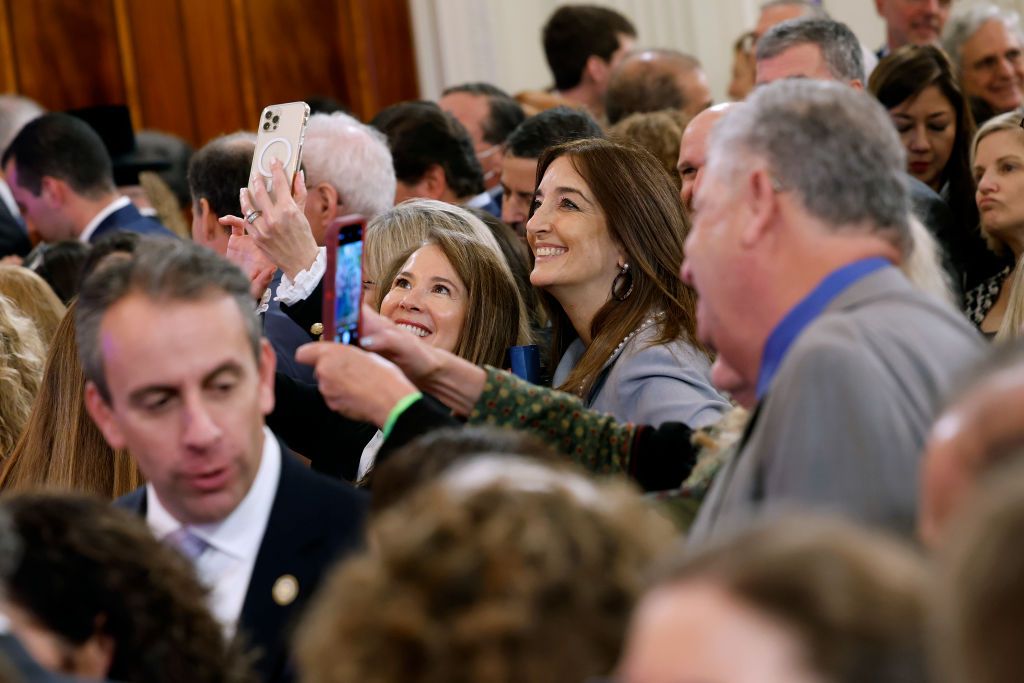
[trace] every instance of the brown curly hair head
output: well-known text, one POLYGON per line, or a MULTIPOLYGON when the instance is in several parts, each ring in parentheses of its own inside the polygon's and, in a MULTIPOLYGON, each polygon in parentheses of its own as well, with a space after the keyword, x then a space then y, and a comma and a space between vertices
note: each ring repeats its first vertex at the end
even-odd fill
POLYGON ((10 516, 21 542, 21 559, 5 581, 6 599, 31 615, 38 622, 71 646, 81 645, 98 632, 114 641, 114 652, 107 678, 122 681, 238 683, 252 680, 247 664, 236 650, 226 645, 223 631, 206 608, 206 594, 185 559, 153 538, 141 520, 96 498, 47 494, 22 494, 5 498, 0 511, 10 516))
MULTIPOLYGON (((328 581, 296 639, 300 668, 307 683, 569 683, 609 672, 617 658, 627 618, 641 585, 643 572, 657 553, 671 544, 672 528, 623 483, 595 484, 582 475, 529 462, 528 467, 547 474, 548 486, 515 487, 507 481, 454 487, 452 478, 461 468, 382 514, 371 526, 375 543, 369 551, 340 567, 328 581)), ((494 460, 497 471, 507 471, 514 461, 508 457, 494 460)))

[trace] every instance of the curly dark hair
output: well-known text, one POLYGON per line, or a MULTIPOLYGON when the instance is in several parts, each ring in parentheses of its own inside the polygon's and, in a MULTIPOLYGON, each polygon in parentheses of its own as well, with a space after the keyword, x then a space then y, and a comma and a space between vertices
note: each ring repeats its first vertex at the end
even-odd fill
MULTIPOLYGON (((456 484, 451 473, 383 513, 372 525, 373 547, 340 567, 326 583, 296 640, 302 680, 312 683, 565 683, 609 673, 618 657, 627 620, 649 562, 672 543, 672 527, 623 483, 597 484, 580 475, 522 460, 532 473, 547 472, 549 487, 517 491, 516 478, 469 489, 456 484)), ((509 456, 488 464, 503 473, 515 464, 509 456)))
POLYGON ((253 680, 247 662, 236 645, 227 645, 222 629, 205 606, 206 593, 183 557, 154 539, 140 520, 98 498, 37 493, 12 496, 0 504, 0 509, 9 515, 22 546, 21 560, 5 581, 6 599, 32 615, 43 626, 71 644, 80 646, 99 631, 114 640, 115 649, 107 677, 114 680, 176 683, 182 681, 218 683, 241 683, 253 680))

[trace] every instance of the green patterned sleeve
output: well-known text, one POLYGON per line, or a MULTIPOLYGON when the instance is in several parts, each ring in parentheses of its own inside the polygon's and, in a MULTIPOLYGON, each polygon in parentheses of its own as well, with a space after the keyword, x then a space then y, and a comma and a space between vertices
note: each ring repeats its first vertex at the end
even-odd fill
POLYGON ((586 409, 580 399, 570 394, 534 385, 504 371, 486 366, 487 376, 483 392, 469 416, 469 424, 511 427, 531 431, 590 471, 599 474, 630 473, 630 458, 636 428, 632 425, 617 422, 609 415, 586 409))

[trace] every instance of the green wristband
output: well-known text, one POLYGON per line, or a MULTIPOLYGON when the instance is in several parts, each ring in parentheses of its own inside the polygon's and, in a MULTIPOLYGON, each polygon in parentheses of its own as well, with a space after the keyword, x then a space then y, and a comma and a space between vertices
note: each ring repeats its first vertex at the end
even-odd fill
POLYGON ((382 428, 383 436, 385 440, 390 434, 395 424, 402 414, 412 405, 418 401, 423 397, 422 393, 418 391, 405 396, 399 400, 389 414, 382 428))

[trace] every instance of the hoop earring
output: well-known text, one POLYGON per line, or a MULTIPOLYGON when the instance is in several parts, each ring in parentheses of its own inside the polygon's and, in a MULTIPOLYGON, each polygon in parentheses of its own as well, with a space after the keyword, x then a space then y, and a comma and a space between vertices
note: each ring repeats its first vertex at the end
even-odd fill
POLYGON ((631 294, 633 290, 634 284, 633 276, 630 270, 629 263, 619 266, 620 272, 616 276, 613 281, 611 289, 611 294, 614 299, 621 302, 626 300, 631 294))

